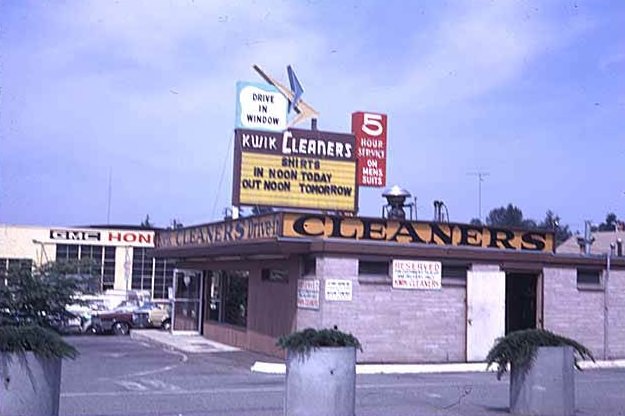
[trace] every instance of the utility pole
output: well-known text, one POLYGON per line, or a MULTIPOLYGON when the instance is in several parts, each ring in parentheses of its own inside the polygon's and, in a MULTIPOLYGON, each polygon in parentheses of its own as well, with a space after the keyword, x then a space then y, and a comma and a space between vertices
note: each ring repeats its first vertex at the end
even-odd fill
POLYGON ((485 177, 490 175, 489 172, 479 171, 468 173, 468 175, 475 176, 478 178, 478 218, 481 222, 482 220, 482 193, 481 189, 482 181, 483 183, 485 177))
POLYGON ((107 203, 107 224, 110 224, 111 203, 112 185, 112 167, 109 168, 108 182, 107 203))

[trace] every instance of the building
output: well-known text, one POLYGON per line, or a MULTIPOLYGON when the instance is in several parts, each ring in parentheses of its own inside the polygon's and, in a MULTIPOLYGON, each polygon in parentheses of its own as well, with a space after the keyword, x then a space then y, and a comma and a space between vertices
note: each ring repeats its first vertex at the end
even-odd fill
POLYGON ((308 327, 334 327, 353 333, 361 340, 364 350, 359 356, 359 362, 458 362, 483 360, 496 338, 516 329, 544 328, 573 338, 588 346, 597 358, 625 358, 625 258, 574 254, 555 254, 555 236, 549 231, 506 229, 460 224, 336 216, 285 211, 277 213, 157 232, 155 257, 177 259, 180 268, 175 276, 174 329, 196 331, 211 339, 244 348, 278 356, 284 354, 274 345, 279 336, 308 327))
MULTIPOLYGON (((601 231, 591 232, 590 235, 592 243, 589 245, 588 250, 589 254, 602 255, 609 253, 621 256, 623 255, 623 243, 625 240, 625 231, 619 230, 617 231, 601 231), (619 252, 619 246, 620 248, 620 255, 619 252)), ((572 236, 557 247, 557 252, 562 253, 583 254, 585 251, 585 243, 583 237, 576 236, 572 236)))
POLYGON ((174 263, 167 259, 154 259, 149 252, 154 248, 155 230, 136 227, 118 226, 58 227, 9 225, 0 225, 0 271, 16 265, 27 267, 37 266, 50 261, 65 260, 91 259, 96 266, 95 275, 99 276, 100 289, 104 291, 111 290, 123 291, 138 290, 150 291, 153 299, 167 299, 172 286, 174 263))

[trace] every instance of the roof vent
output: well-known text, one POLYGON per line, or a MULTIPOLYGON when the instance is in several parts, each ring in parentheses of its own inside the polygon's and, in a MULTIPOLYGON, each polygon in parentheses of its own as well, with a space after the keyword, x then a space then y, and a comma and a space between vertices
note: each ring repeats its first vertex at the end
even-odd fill
POLYGON ((395 220, 403 220, 407 217, 404 208, 409 207, 410 219, 413 219, 413 210, 415 206, 415 203, 406 203, 406 199, 411 197, 411 193, 399 186, 395 185, 384 192, 382 196, 387 199, 387 204, 383 206, 382 217, 395 220))

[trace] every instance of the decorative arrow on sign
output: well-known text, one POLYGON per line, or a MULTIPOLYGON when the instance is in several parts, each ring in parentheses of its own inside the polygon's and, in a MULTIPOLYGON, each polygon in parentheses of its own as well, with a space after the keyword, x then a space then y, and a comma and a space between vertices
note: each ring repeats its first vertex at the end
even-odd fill
POLYGON ((294 95, 293 99, 289 105, 289 112, 291 112, 297 105, 304 91, 294 71, 290 65, 287 66, 287 71, 290 84, 291 90, 294 95))
POLYGON ((303 89, 291 67, 289 65, 287 68, 291 85, 291 90, 282 84, 268 75, 258 66, 254 64, 253 68, 264 80, 278 89, 290 102, 289 110, 294 109, 298 114, 289 123, 289 128, 309 118, 317 119, 319 115, 317 111, 304 101, 301 97, 303 89))

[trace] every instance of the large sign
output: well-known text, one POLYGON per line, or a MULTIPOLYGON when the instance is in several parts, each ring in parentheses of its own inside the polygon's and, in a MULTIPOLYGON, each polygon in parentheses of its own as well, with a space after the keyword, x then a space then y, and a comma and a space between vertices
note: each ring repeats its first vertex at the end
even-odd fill
POLYGON ((352 114, 352 132, 355 136, 356 142, 356 153, 358 160, 358 185, 372 187, 382 187, 386 186, 387 135, 387 116, 384 114, 365 112, 356 112, 352 114))
POLYGON ((235 155, 233 189, 233 205, 255 205, 279 207, 289 207, 354 212, 357 208, 356 163, 354 148, 354 135, 311 130, 291 129, 278 133, 238 129, 235 133, 235 155))
POLYGON ((282 131, 286 129, 287 123, 288 100, 276 87, 266 84, 246 82, 237 82, 236 128, 240 128, 273 131, 282 131))
POLYGON ((328 238, 344 239, 358 241, 362 240, 417 244, 423 244, 490 248, 495 249, 546 252, 554 252, 554 232, 539 230, 514 230, 492 227, 487 227, 462 224, 389 220, 378 218, 366 218, 331 216, 314 214, 292 213, 283 213, 282 233, 283 237, 328 238))
POLYGON ((154 231, 120 230, 86 229, 51 229, 49 232, 49 240, 56 242, 61 242, 64 244, 92 244, 114 246, 154 247, 154 231))
POLYGON ((280 220, 279 214, 271 214, 262 216, 246 218, 222 222, 178 229, 161 231, 157 234, 156 243, 156 248, 173 248, 195 246, 205 246, 223 243, 230 243, 238 241, 253 240, 260 240, 273 238, 279 236, 280 220))
POLYGON ((399 289, 411 289, 424 290, 441 289, 442 271, 442 263, 433 261, 392 260, 392 287, 399 289))

